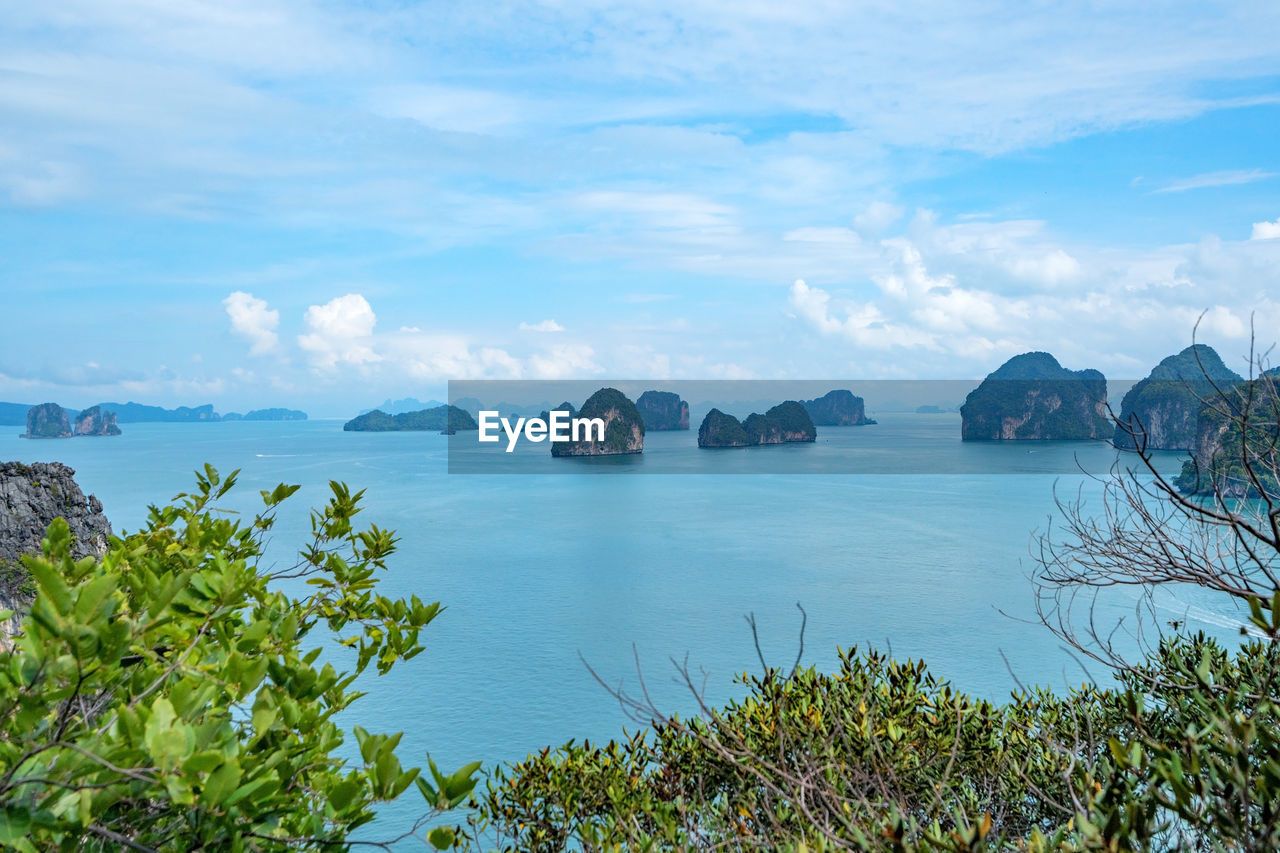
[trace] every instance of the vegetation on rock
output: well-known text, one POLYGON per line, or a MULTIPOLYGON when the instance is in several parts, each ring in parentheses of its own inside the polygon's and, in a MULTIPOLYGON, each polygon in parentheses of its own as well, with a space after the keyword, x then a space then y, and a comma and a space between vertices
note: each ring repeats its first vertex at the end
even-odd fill
POLYGON ((821 426, 847 426, 876 424, 875 420, 866 417, 864 399, 847 390, 832 390, 820 398, 800 402, 815 424, 821 426))
POLYGON ((737 447, 798 442, 812 442, 816 440, 816 430, 810 416, 802 405, 795 401, 787 401, 769 409, 765 414, 753 413, 742 422, 718 409, 713 409, 705 416, 698 433, 698 446, 704 448, 737 447))
POLYGON ((678 393, 650 390, 642 393, 635 403, 644 421, 646 430, 653 431, 686 430, 690 428, 688 403, 680 398, 678 393))
POLYGON ((59 405, 55 403, 44 403, 30 408, 27 414, 27 430, 23 437, 36 439, 41 438, 64 438, 71 437, 72 431, 70 419, 66 411, 59 405))
POLYGON ((591 456, 636 454, 643 452, 645 424, 635 405, 619 390, 612 388, 603 388, 590 395, 575 417, 587 419, 599 418, 606 422, 603 440, 588 439, 584 436, 581 441, 551 442, 551 454, 556 457, 571 456, 591 456))
POLYGON ((1042 352, 1032 352, 1013 357, 984 380, 979 387, 970 393, 961 407, 963 440, 1073 440, 1111 437, 1114 427, 1106 409, 1106 378, 1096 370, 1071 371, 1062 367, 1052 355, 1042 352))
POLYGON ((1154 450, 1190 450, 1196 447, 1200 413, 1206 400, 1212 398, 1218 389, 1231 387, 1243 381, 1240 376, 1225 366, 1216 352, 1208 345, 1196 344, 1164 359, 1144 378, 1125 393, 1114 432, 1113 442, 1119 448, 1132 451, 1139 442, 1154 450))
POLYGON ((388 415, 380 410, 376 410, 360 415, 344 424, 343 431, 445 431, 452 432, 478 429, 478 424, 467 411, 451 405, 442 405, 431 409, 388 415))

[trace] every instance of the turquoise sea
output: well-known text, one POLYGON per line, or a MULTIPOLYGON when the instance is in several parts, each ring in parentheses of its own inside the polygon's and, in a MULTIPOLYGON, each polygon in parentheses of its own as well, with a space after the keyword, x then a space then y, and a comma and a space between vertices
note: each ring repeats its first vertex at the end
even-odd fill
MULTIPOLYGON (((447 437, 431 433, 343 433, 341 421, 127 424, 119 438, 35 442, 17 439, 17 427, 0 437, 0 458, 68 463, 85 492, 98 495, 117 532, 139 528, 151 503, 163 502, 194 483, 192 471, 206 463, 243 472, 231 509, 253 510, 259 490, 283 481, 303 485, 274 532, 272 557, 283 562, 305 540, 308 507, 323 502, 331 478, 365 490, 365 520, 397 530, 402 541, 383 583, 387 593, 441 601, 448 609, 426 632, 427 652, 385 677, 366 679, 358 720, 372 730, 405 731, 401 757, 417 762, 428 749, 442 767, 479 759, 492 765, 571 738, 609 739, 630 722, 587 670, 585 660, 608 681, 636 687, 635 654, 659 705, 688 712, 693 700, 673 677, 672 657, 708 674, 708 698, 715 703, 740 693, 733 676, 759 667, 744 615, 754 612, 769 662, 787 666, 796 655, 801 603, 808 613, 804 662, 832 666, 837 647, 872 645, 919 659, 966 691, 998 700, 1021 682, 1062 687, 1084 680, 1082 665, 1033 616, 1031 539, 1055 515, 1054 494, 1096 496, 1097 484, 1077 469, 1103 475, 1117 459, 1111 448, 1092 442, 961 443, 959 415, 887 415, 872 427, 821 428, 817 444, 699 452, 693 432, 649 434, 645 455, 687 466, 687 472, 644 475, 644 459, 572 476, 547 472, 545 450, 508 463, 517 476, 447 474, 447 437), (866 470, 911 471, 897 474, 749 473, 848 470, 850 457, 878 460, 866 470)), ((1236 618, 1191 592, 1160 597, 1158 608, 1191 627, 1230 634, 1236 618)), ((421 810, 410 802, 388 808, 369 834, 388 838, 401 832, 421 810)), ((1131 615, 1135 598, 1120 594, 1110 604, 1110 616, 1131 615)), ((1181 456, 1169 453, 1158 462, 1176 473, 1181 456)))

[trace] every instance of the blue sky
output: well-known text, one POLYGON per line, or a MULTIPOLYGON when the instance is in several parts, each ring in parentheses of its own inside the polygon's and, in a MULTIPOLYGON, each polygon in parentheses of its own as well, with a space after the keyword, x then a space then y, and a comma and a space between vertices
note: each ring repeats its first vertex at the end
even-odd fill
POLYGON ((980 377, 1017 352, 1047 348, 1066 365, 1133 379, 1190 342, 1193 326, 1238 369, 1248 349, 1250 318, 1269 345, 1280 323, 1280 3, 933 3, 915 10, 896 3, 521 2, 308 4, 277 0, 63 2, 10 9, 0 27, 0 272, 8 318, 0 362, 0 399, 78 405, 109 399, 175 405, 211 402, 222 411, 283 404, 338 417, 393 396, 441 396, 450 377, 823 378, 980 377))

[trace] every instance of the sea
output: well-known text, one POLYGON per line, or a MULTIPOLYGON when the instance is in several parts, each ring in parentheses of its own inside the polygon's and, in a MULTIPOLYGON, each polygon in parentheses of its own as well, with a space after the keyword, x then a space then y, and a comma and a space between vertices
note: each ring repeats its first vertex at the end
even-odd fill
MULTIPOLYGON (((273 530, 267 563, 284 566, 307 538, 309 507, 323 504, 332 480, 363 491, 361 521, 396 530, 400 542, 379 585, 385 594, 440 601, 446 609, 423 633, 427 651, 384 676, 366 675, 359 685, 367 694, 343 718, 344 725, 404 734, 399 753, 406 764, 422 763, 428 753, 442 769, 481 760, 488 768, 570 740, 607 741, 637 727, 610 691, 645 689, 663 711, 689 713, 699 704, 676 667, 685 667, 712 706, 744 694, 741 677, 761 667, 748 617, 754 618, 761 653, 770 666, 834 668, 838 648, 875 648, 927 662, 932 672, 965 692, 999 701, 1022 684, 1065 689, 1109 674, 1068 649, 1035 615, 1036 540, 1061 519, 1056 501, 1083 499, 1087 508, 1100 508, 1101 477, 1138 461, 1100 442, 961 442, 959 414, 879 414, 875 426, 821 428, 815 444, 698 451, 695 431, 648 434, 644 456, 604 469, 585 460, 551 460, 544 448, 508 460, 501 474, 449 474, 449 436, 423 432, 343 432, 341 421, 124 424, 119 438, 20 441, 16 426, 0 437, 0 459, 65 462, 85 492, 97 495, 117 533, 139 529, 149 509, 194 486, 194 471, 208 463, 240 480, 223 507, 250 516, 260 505, 259 491, 283 482, 300 485, 273 530)), ((1159 594, 1153 603, 1159 618, 1185 621, 1188 629, 1233 636, 1242 616, 1195 589, 1159 594)), ((397 837, 423 810, 411 791, 364 831, 370 837, 397 837)), ((1134 618, 1139 593, 1116 589, 1099 612, 1113 623, 1134 618)), ((1158 454, 1160 470, 1177 473, 1183 454, 1158 454)))

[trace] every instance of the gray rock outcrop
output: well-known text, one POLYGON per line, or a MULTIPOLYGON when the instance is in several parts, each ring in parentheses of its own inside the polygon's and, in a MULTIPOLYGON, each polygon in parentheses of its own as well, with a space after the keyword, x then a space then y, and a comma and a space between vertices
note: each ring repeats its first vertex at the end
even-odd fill
MULTIPOLYGON (((38 554, 49 524, 57 517, 65 518, 75 539, 74 557, 100 556, 106 552, 111 527, 96 496, 86 497, 74 479, 74 470, 60 463, 34 463, 0 462, 0 610, 24 611, 34 594, 29 575, 18 559, 25 554, 38 554)), ((0 624, 0 647, 4 646, 14 627, 15 618, 8 625, 0 624)))

